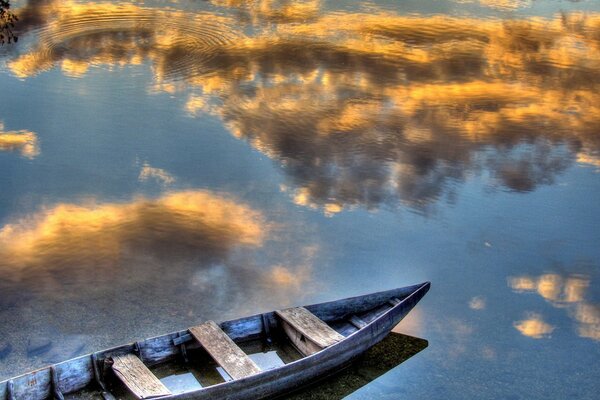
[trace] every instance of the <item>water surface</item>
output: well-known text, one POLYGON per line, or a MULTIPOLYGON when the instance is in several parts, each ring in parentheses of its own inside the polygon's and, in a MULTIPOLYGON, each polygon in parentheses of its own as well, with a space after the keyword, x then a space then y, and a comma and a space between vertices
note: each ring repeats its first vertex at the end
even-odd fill
POLYGON ((19 20, 14 30, 20 41, 0 46, 0 344, 0 380, 75 355, 179 329, 207 319, 221 320, 288 306, 334 299, 430 280, 433 290, 395 330, 428 339, 428 348, 352 394, 349 398, 595 398, 600 374, 600 230, 598 226, 600 182, 600 7, 595 1, 526 0, 397 1, 168 1, 104 2, 31 0, 11 2, 19 20))

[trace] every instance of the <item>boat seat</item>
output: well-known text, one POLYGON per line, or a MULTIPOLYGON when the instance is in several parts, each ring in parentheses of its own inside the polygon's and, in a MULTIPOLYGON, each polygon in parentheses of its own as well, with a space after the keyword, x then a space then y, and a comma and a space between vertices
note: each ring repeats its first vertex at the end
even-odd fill
POLYGON ((195 327, 189 328, 191 334, 220 366, 234 379, 241 379, 261 372, 260 368, 252 361, 214 321, 209 321, 195 327))
POLYGON ((144 364, 136 355, 129 354, 112 356, 113 363, 112 368, 115 374, 128 388, 138 399, 149 399, 163 396, 167 396, 172 394, 163 384, 144 364))
POLYGON ((361 329, 367 326, 369 324, 362 319, 356 315, 351 315, 348 321, 358 329, 361 329))
POLYGON ((333 329, 323 321, 303 307, 296 307, 275 311, 282 321, 282 325, 285 332, 300 352, 307 356, 322 350, 344 339, 344 337, 333 329))

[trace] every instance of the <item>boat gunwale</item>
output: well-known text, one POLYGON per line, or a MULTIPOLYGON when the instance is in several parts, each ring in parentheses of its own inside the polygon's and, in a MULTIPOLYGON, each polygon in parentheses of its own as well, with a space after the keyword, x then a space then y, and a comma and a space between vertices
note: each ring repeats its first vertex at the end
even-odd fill
MULTIPOLYGON (((393 306, 368 323, 362 328, 358 329, 338 342, 317 352, 276 368, 264 370, 256 374, 243 378, 219 383, 187 392, 179 393, 160 397, 156 399, 166 399, 177 398, 183 395, 191 395, 205 391, 212 388, 217 388, 237 382, 243 383, 249 380, 257 379, 267 374, 293 367, 303 362, 308 363, 315 358, 326 353, 331 353, 341 345, 345 343, 377 322, 397 308, 401 307, 404 303, 421 291, 430 287, 430 282, 426 281, 421 283, 407 286, 329 301, 303 306, 308 309, 312 309, 338 303, 356 301, 368 297, 383 296, 388 293, 393 299, 393 293, 402 290, 411 290, 408 294, 403 297, 399 303, 393 306)), ((103 359, 109 358, 113 355, 133 353, 136 343, 155 340, 173 339, 187 333, 189 328, 185 329, 147 338, 139 342, 133 342, 108 348, 79 356, 40 368, 0 381, 0 390, 4 388, 3 394, 8 397, 8 383, 32 375, 45 371, 50 371, 55 368, 86 359, 91 360, 92 355, 104 355, 103 359)), ((265 314, 274 314, 274 310, 268 312, 256 314, 231 320, 222 321, 217 324, 231 323, 258 318, 265 314)), ((242 342, 252 340, 252 335, 247 335, 248 339, 238 338, 235 342, 242 342)), ((84 387, 94 382, 94 376, 84 387)), ((67 394, 76 392, 82 388, 64 393, 67 394)), ((160 364, 161 361, 152 364, 160 364)))
MULTIPOLYGON (((263 376, 267 373, 272 373, 275 371, 281 371, 289 367, 290 369, 303 362, 308 363, 317 356, 321 356, 326 352, 332 352, 341 345, 348 342, 350 339, 374 324, 380 320, 385 316, 401 306, 412 297, 425 288, 430 286, 430 282, 427 281, 420 284, 408 286, 409 287, 415 286, 417 288, 406 296, 397 304, 385 311, 362 328, 358 329, 338 342, 319 351, 310 355, 298 359, 279 367, 265 370, 253 375, 239 379, 223 382, 206 387, 201 388, 187 392, 169 395, 156 398, 157 399, 163 399, 178 398, 181 394, 192 395, 195 393, 200 393, 210 388, 214 388, 219 387, 237 382, 246 382, 252 379, 257 379, 263 376)), ((389 290, 377 292, 361 296, 355 296, 337 300, 339 301, 356 299, 370 295, 382 294, 386 292, 390 292, 403 288, 398 288, 389 290)), ((305 306, 306 308, 313 307, 329 303, 334 303, 337 301, 331 301, 305 306)))

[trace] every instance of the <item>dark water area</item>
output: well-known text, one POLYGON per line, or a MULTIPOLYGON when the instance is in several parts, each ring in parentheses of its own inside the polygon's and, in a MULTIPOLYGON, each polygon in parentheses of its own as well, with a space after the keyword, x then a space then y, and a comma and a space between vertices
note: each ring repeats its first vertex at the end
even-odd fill
POLYGON ((426 339, 429 346, 346 395, 350 398, 501 398, 506 399, 597 398, 600 372, 600 96, 600 5, 597 1, 535 0, 306 1, 250 0, 100 2, 33 0, 11 2, 18 41, 0 47, 0 380, 80 354, 184 328, 209 319, 224 320, 289 306, 314 303, 431 280, 432 290, 394 331, 426 339))

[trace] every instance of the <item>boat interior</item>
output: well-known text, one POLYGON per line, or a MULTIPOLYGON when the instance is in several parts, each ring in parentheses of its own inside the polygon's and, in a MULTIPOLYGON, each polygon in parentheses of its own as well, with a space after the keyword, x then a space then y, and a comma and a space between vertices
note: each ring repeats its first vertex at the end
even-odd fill
POLYGON ((401 303, 413 292, 406 288, 304 307, 295 307, 220 323, 209 321, 185 330, 102 351, 68 361, 4 382, 4 388, 0 385, 0 394, 5 391, 7 400, 19 399, 33 373, 36 383, 45 380, 53 397, 60 399, 149 399, 192 391, 246 377, 268 370, 281 367, 318 352, 344 339, 368 325, 401 303))

